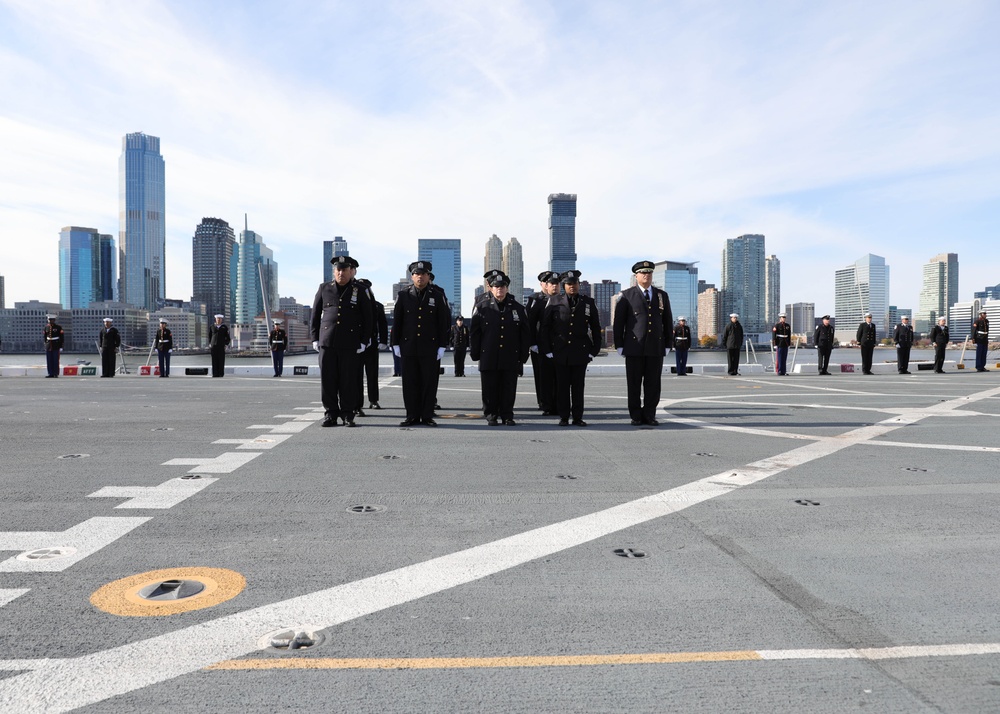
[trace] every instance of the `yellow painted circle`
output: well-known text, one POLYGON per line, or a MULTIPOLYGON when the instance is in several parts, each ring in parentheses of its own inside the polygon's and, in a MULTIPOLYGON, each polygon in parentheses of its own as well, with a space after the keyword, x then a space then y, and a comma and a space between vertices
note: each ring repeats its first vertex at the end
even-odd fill
POLYGON ((91 604, 102 611, 119 616, 144 617, 170 615, 212 607, 235 597, 246 587, 246 581, 242 575, 232 570, 200 567, 154 570, 120 579, 107 584, 95 591, 90 599, 91 604), (139 593, 143 588, 171 579, 200 581, 206 587, 199 593, 186 599, 167 601, 153 601, 142 598, 139 593))

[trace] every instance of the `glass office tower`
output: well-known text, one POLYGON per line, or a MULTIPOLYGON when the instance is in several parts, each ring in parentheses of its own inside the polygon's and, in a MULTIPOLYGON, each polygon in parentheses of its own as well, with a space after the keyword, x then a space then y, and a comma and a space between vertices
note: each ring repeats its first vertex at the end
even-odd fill
POLYGON ((837 340, 846 344, 855 340, 858 326, 866 312, 872 313, 878 339, 885 337, 892 328, 889 322, 889 302, 890 270, 883 257, 871 254, 867 254, 850 265, 835 271, 835 308, 836 324, 835 335, 837 340))
POLYGON ((224 220, 216 218, 204 218, 196 228, 192 241, 193 295, 194 301, 206 304, 207 315, 224 314, 226 324, 232 323, 233 315, 232 298, 231 294, 234 287, 231 268, 235 249, 235 236, 233 228, 224 220))
POLYGON ((560 273, 576 269, 577 255, 575 251, 575 227, 577 212, 577 194, 559 194, 548 195, 550 252, 549 270, 560 273))
POLYGON ((426 260, 432 263, 435 276, 435 284, 442 288, 449 301, 453 319, 462 314, 461 309, 461 241, 456 239, 418 239, 418 260, 426 260))
POLYGON ((323 262, 324 266, 323 271, 323 282, 331 282, 334 280, 333 273, 333 267, 331 262, 334 257, 345 256, 349 255, 348 242, 338 235, 331 241, 323 241, 323 262))
POLYGON ((721 288, 720 292, 722 320, 727 321, 730 314, 737 313, 748 337, 753 334, 770 333, 766 320, 765 236, 756 234, 746 234, 733 239, 727 239, 722 255, 721 288))
POLYGON ((676 324, 677 317, 684 316, 687 324, 693 335, 697 335, 698 319, 698 269, 695 262, 687 263, 672 261, 661 261, 654 264, 653 285, 667 292, 670 300, 672 316, 676 324))
POLYGON ((59 245, 59 271, 60 301, 65 309, 87 308, 92 302, 114 301, 115 267, 114 241, 111 235, 98 233, 97 229, 72 226, 61 229, 59 245))
POLYGON ((139 133, 127 134, 122 141, 123 149, 119 162, 119 193, 120 215, 119 242, 119 301, 149 310, 156 310, 163 301, 165 292, 165 200, 164 161, 160 153, 160 138, 139 133))
POLYGON ((237 248, 237 276, 235 294, 235 321, 240 324, 249 324, 258 316, 265 312, 265 295, 269 310, 276 310, 279 304, 278 284, 278 266, 273 257, 273 251, 267 247, 260 235, 247 228, 240 233, 237 248))

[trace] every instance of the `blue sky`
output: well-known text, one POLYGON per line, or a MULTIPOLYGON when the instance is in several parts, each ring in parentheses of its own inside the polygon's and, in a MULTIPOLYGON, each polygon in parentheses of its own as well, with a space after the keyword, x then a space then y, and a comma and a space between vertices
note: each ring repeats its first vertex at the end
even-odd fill
POLYGON ((891 300, 901 307, 916 307, 922 264, 940 252, 959 253, 961 299, 1000 281, 1000 6, 995 2, 463 2, 458 0, 390 2, 67 2, 0 0, 0 273, 6 277, 7 301, 58 300, 57 232, 65 225, 83 225, 118 234, 118 158, 123 134, 140 130, 160 137, 167 178, 167 295, 186 299, 191 293, 191 235, 203 216, 223 217, 239 230, 244 213, 276 254, 281 294, 309 303, 322 276, 322 240, 344 235, 382 300, 416 254, 417 238, 461 238, 465 305, 481 275, 483 247, 488 236, 517 237, 524 247, 526 278, 547 267, 547 194, 578 193, 577 250, 584 279, 627 281, 635 259, 700 261, 701 278, 717 283, 724 239, 759 232, 782 263, 782 302, 814 301, 819 312, 833 311, 834 271, 869 252, 884 256, 891 268, 891 300))

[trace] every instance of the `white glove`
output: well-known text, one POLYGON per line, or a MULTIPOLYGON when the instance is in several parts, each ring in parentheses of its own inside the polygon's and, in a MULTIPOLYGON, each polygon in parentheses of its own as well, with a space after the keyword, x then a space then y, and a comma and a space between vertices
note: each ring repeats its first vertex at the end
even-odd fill
POLYGON ((439 347, 437 351, 437 360, 439 361, 442 359, 445 352, 445 348, 441 347, 439 347))
POLYGON ((318 345, 319 347, 318 341, 313 341, 312 344, 312 348, 317 351, 318 351, 318 345))
POLYGON ((621 348, 617 348, 617 352, 619 356, 622 356, 623 354, 623 348, 619 347, 621 348))
POLYGON ((62 353, 63 352, 63 348, 59 348, 59 353, 62 353))
POLYGON ((172 352, 172 349, 168 349, 167 352, 169 354, 173 353, 172 352))
POLYGON ((360 354, 362 353, 366 350, 366 346, 364 344, 360 344, 360 346, 356 353, 360 354))
POLYGON ((554 354, 550 352, 548 353, 546 353, 545 356, 550 359, 554 358, 554 354))
POLYGON ((379 343, 377 346, 379 350, 384 350, 386 347, 386 345, 382 343, 379 343))
POLYGON ((539 351, 538 345, 533 345, 530 347, 530 351, 537 354, 539 351))
POLYGON ((397 346, 393 346, 392 351, 393 349, 393 354, 397 357, 401 357, 401 355, 400 346, 396 345, 397 346))

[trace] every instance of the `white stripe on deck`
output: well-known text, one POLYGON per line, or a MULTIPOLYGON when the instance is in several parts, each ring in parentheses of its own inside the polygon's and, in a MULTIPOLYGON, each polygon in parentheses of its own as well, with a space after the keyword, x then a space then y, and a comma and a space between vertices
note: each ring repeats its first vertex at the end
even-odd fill
POLYGON ((273 434, 266 436, 260 436, 254 439, 220 439, 212 442, 212 444, 219 445, 238 445, 237 449, 250 449, 267 450, 275 447, 291 437, 291 434, 273 434))
POLYGON ((258 457, 261 453, 245 453, 227 452, 215 457, 205 457, 175 458, 163 463, 164 466, 196 466, 188 473, 230 473, 258 457))
POLYGON ((71 555, 50 559, 18 560, 16 556, 0 562, 0 572, 55 572, 62 571, 113 542, 150 519, 149 517, 95 517, 87 520, 63 532, 0 532, 0 551, 20 551, 25 552, 47 548, 73 548, 77 551, 71 555))
POLYGON ((90 498, 128 498, 128 500, 114 507, 118 509, 165 509, 170 508, 192 496, 218 480, 214 478, 189 479, 175 478, 154 487, 127 487, 111 486, 105 487, 89 495, 90 498))
POLYGON ((3 607, 17 598, 31 591, 28 589, 0 589, 0 607, 3 607))
POLYGON ((312 421, 292 421, 274 425, 252 425, 245 428, 252 429, 269 430, 273 433, 287 433, 289 434, 301 432, 313 423, 312 421))

